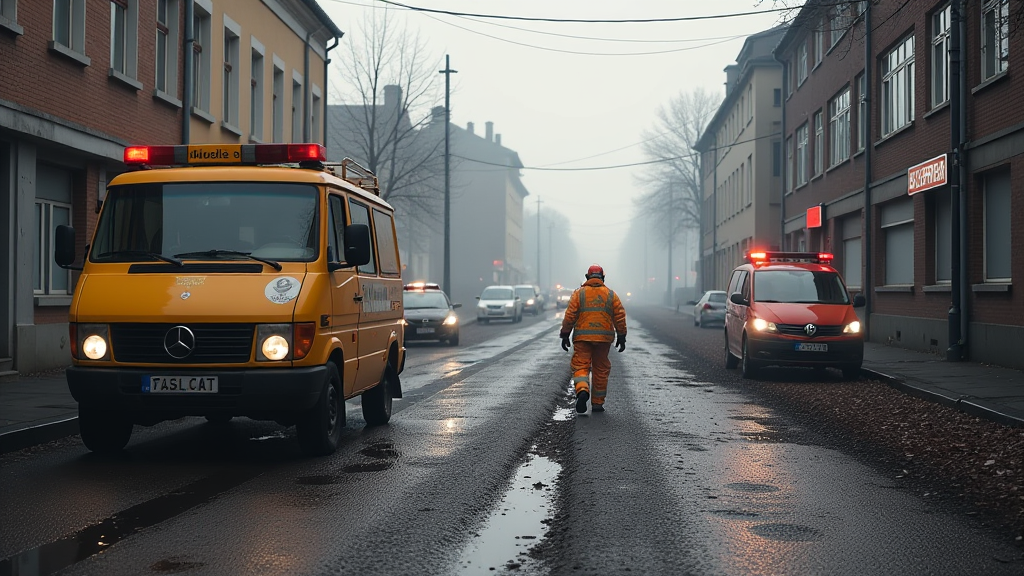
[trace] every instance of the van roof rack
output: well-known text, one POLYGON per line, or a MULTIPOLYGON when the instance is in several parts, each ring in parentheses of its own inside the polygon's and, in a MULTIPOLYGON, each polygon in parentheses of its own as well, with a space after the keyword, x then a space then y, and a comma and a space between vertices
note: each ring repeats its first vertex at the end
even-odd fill
POLYGON ((334 164, 333 163, 326 166, 333 174, 379 197, 380 195, 379 183, 377 178, 373 172, 361 165, 351 158, 346 157, 340 163, 334 164))

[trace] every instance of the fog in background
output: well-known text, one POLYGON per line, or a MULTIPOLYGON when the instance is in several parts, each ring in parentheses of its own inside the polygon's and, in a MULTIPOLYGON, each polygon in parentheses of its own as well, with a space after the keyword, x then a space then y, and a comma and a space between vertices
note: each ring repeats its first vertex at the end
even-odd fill
MULTIPOLYGON (((589 169, 645 162, 641 147, 645 133, 656 132, 656 113, 676 96, 700 87, 724 97, 725 67, 734 62, 745 37, 774 26, 791 13, 779 12, 705 20, 665 23, 553 23, 500 19, 483 19, 411 11, 370 0, 319 0, 320 5, 346 34, 341 43, 351 42, 373 10, 389 10, 389 18, 418 34, 436 71, 444 68, 445 53, 452 58, 452 124, 492 122, 505 147, 517 151, 524 165, 523 182, 531 194, 524 199, 524 259, 529 271, 537 268, 537 201, 540 197, 540 280, 546 287, 558 283, 572 287, 581 284, 586 267, 595 262, 605 267, 609 285, 619 293, 660 301, 668 289, 666 242, 636 210, 635 199, 643 193, 641 178, 647 168, 643 165, 608 169, 589 169)), ((488 0, 406 0, 408 5, 440 10, 547 18, 608 19, 674 18, 760 11, 779 7, 775 2, 751 0, 647 0, 635 2, 596 0, 488 0)), ((673 287, 694 286, 698 236, 695 230, 678 237, 673 253, 673 287)), ((328 104, 341 104, 335 96, 344 92, 345 77, 332 64, 328 104)), ((444 75, 437 73, 436 80, 441 99, 423 105, 443 105, 444 75)), ((347 55, 344 45, 329 53, 333 62, 347 55)))

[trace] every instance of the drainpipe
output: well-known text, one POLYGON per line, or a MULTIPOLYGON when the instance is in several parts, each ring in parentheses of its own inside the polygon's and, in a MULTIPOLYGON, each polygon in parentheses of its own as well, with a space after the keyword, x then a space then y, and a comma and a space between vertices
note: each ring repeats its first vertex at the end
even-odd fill
POLYGON ((303 118, 302 127, 303 125, 303 142, 309 142, 310 118, 310 114, 308 109, 311 101, 311 83, 309 75, 310 69, 310 43, 313 32, 309 31, 306 36, 304 54, 304 73, 303 96, 304 99, 302 108, 303 118))
MULTIPOLYGON (((960 82, 957 88, 960 97, 959 104, 961 165, 959 170, 960 200, 960 269, 961 357, 965 359, 969 358, 969 338, 970 270, 967 263, 969 258, 968 211, 968 156, 965 151, 969 148, 967 122, 967 80, 966 70, 967 62, 965 58, 961 58, 959 64, 960 82)), ((961 43, 967 36, 967 24, 963 5, 959 21, 959 28, 961 43)))
POLYGON ((780 170, 782 186, 780 193, 780 240, 779 249, 784 251, 786 249, 785 244, 785 224, 786 214, 785 199, 788 183, 786 177, 788 166, 786 140, 786 104, 787 96, 786 92, 788 85, 788 76, 787 69, 783 61, 779 59, 777 54, 773 52, 773 58, 779 66, 782 72, 782 86, 780 94, 782 111, 781 120, 781 132, 780 152, 781 170, 780 170))
POLYGON ((328 111, 329 76, 328 76, 330 60, 330 51, 339 45, 340 41, 340 37, 335 35, 333 44, 327 47, 325 52, 326 56, 324 62, 324 94, 323 98, 324 102, 324 108, 322 118, 322 135, 323 143, 326 147, 328 140, 328 120, 329 116, 328 111))
POLYGON ((713 173, 712 208, 712 271, 715 288, 719 287, 718 281, 717 256, 717 178, 718 156, 718 127, 716 127, 716 132, 714 140, 714 161, 712 169, 713 173))
POLYGON ((190 123, 192 102, 194 57, 194 4, 192 0, 185 1, 184 20, 183 64, 182 121, 182 144, 190 144, 190 123))
MULTIPOLYGON (((702 151, 699 156, 700 190, 701 207, 699 225, 698 260, 701 264, 698 268, 698 280, 697 285, 700 293, 704 293, 706 281, 705 262, 703 253, 705 222, 706 211, 703 206, 706 201, 706 178, 704 166, 704 154, 702 151)), ((644 281, 646 286, 647 279, 646 271, 645 269, 644 281)))
POLYGON ((870 94, 872 94, 872 63, 873 59, 872 44, 872 27, 871 14, 872 2, 866 2, 864 14, 865 38, 864 67, 864 90, 860 97, 865 101, 866 119, 858 119, 863 123, 864 137, 864 167, 863 250, 864 264, 862 276, 862 293, 866 302, 863 317, 865 339, 870 341, 870 319, 873 300, 873 288, 872 273, 873 263, 871 238, 873 233, 872 222, 871 184, 872 176, 872 147, 871 126, 872 108, 870 94))
POLYGON ((961 247, 961 163, 962 153, 961 122, 962 102, 960 89, 961 81, 961 36, 962 4, 961 0, 954 0, 951 4, 949 83, 950 111, 951 159, 949 171, 951 218, 951 303, 948 313, 948 347, 946 353, 946 360, 952 362, 961 361, 963 356, 963 348, 961 318, 962 277, 961 258, 962 254, 961 247))

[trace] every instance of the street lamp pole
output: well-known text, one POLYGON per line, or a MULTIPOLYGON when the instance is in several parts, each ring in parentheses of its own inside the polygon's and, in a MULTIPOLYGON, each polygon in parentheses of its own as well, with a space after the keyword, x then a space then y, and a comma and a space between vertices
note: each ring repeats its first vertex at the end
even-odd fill
POLYGON ((538 195, 537 202, 537 279, 536 279, 538 286, 542 286, 541 281, 541 243, 540 245, 541 237, 541 217, 540 208, 541 200, 538 195))
POLYGON ((445 63, 446 68, 438 72, 445 75, 445 138, 444 161, 444 256, 443 287, 447 294, 451 295, 450 234, 450 115, 450 79, 452 74, 458 72, 450 68, 450 56, 446 55, 445 63))

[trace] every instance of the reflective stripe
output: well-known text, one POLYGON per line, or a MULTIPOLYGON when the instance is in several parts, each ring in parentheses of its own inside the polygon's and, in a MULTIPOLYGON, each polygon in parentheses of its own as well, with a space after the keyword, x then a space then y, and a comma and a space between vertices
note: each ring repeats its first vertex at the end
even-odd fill
POLYGON ((589 376, 579 376, 573 378, 573 383, 584 382, 589 382, 589 376))
POLYGON ((606 391, 598 391, 596 390, 592 392, 592 397, 601 398, 605 397, 606 395, 606 391))
POLYGON ((615 330, 575 330, 573 334, 580 335, 613 335, 615 330))

